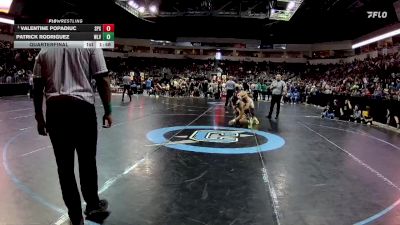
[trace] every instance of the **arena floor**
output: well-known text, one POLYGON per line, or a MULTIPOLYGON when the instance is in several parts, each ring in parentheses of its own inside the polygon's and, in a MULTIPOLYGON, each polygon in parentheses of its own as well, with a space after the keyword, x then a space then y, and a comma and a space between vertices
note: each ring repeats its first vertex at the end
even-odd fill
MULTIPOLYGON (((400 224, 400 141, 399 134, 378 128, 343 122, 319 119, 319 110, 311 106, 299 105, 284 105, 279 120, 268 121, 265 117, 269 103, 261 102, 256 103, 258 116, 261 123, 257 130, 225 128, 232 115, 226 113, 222 104, 201 99, 185 99, 134 97, 131 103, 120 103, 121 96, 115 95, 113 99, 113 110, 114 126, 108 129, 99 128, 98 155, 99 183, 101 196, 109 200, 112 213, 105 225, 255 225, 280 224, 284 225, 379 224, 400 224)), ((0 167, 0 224, 18 225, 49 224, 66 224, 65 209, 61 196, 53 153, 49 138, 37 135, 32 102, 25 96, 0 98, 0 144, 2 151, 2 163, 0 167)), ((103 111, 97 99, 98 116, 102 116, 103 111)))

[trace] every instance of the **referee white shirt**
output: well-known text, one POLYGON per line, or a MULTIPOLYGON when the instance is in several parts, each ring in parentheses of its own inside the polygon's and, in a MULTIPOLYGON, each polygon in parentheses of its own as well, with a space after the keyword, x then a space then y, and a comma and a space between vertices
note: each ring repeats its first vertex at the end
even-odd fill
POLYGON ((123 85, 130 85, 131 81, 131 77, 127 75, 126 74, 123 78, 123 85))
POLYGON ((234 81, 230 80, 228 80, 225 85, 226 90, 235 90, 236 84, 234 81))
POLYGON ((272 95, 282 95, 282 94, 287 92, 286 83, 284 81, 280 80, 281 81, 274 80, 271 85, 271 87, 273 87, 272 91, 272 95))
POLYGON ((93 77, 91 77, 108 71, 106 65, 102 49, 89 49, 77 48, 71 49, 63 48, 59 49, 55 48, 49 48, 47 49, 41 49, 36 59, 33 73, 35 78, 43 78, 45 85, 45 95, 47 100, 52 97, 62 95, 66 95, 78 98, 87 102, 93 104, 95 99, 92 87, 90 82, 93 77))

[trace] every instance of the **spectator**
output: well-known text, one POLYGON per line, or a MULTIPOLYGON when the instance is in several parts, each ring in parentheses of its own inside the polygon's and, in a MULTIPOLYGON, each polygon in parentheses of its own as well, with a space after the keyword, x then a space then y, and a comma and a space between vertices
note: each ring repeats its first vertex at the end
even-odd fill
POLYGON ((343 109, 340 104, 340 103, 338 99, 335 99, 333 103, 333 111, 336 118, 342 118, 344 114, 343 109))
POLYGON ((350 121, 358 123, 360 123, 362 119, 362 114, 361 110, 360 110, 358 105, 355 105, 351 115, 350 117, 350 121))
POLYGON ((253 94, 252 93, 253 100, 254 102, 258 100, 258 95, 257 82, 256 84, 255 82, 251 84, 250 87, 251 90, 253 94))
POLYGON ((257 96, 255 96, 257 97, 253 96, 256 100, 254 101, 258 101, 259 97, 262 93, 262 87, 260 86, 262 86, 260 81, 257 81, 256 88, 257 92, 257 96))
POLYGON ((330 102, 325 108, 322 113, 321 116, 321 118, 325 118, 334 119, 335 117, 335 115, 333 107, 330 102))
POLYGON ((151 95, 150 94, 150 92, 153 85, 152 79, 150 77, 146 80, 145 84, 146 86, 147 94, 151 95))
POLYGON ((209 91, 208 90, 208 85, 209 87, 208 81, 209 80, 205 79, 202 84, 202 90, 205 98, 208 98, 209 91))
POLYGON ((366 106, 366 109, 362 111, 362 119, 363 123, 367 124, 368 125, 372 125, 373 119, 371 115, 370 107, 368 106, 366 106))
POLYGON ((399 116, 400 113, 398 108, 396 108, 396 103, 392 101, 391 100, 389 107, 387 109, 387 113, 386 117, 387 121, 387 125, 391 125, 394 121, 394 123, 397 129, 400 129, 400 125, 399 116))
POLYGON ((6 83, 8 84, 12 83, 12 79, 11 75, 8 75, 6 78, 6 83))
POLYGON ((34 85, 33 80, 33 74, 31 74, 29 78, 29 95, 32 100, 33 98, 33 83, 34 85))
POLYGON ((297 104, 299 102, 300 98, 300 94, 297 88, 295 88, 291 94, 290 99, 291 97, 291 103, 293 104, 297 104))
MULTIPOLYGON (((267 94, 268 87, 265 81, 261 84, 261 88, 262 100, 265 101, 265 98, 267 94)), ((269 101, 269 98, 268 99, 269 101)))
POLYGON ((272 97, 272 89, 271 88, 272 80, 269 80, 266 85, 267 85, 267 101, 271 101, 270 100, 272 97))
POLYGON ((353 112, 351 103, 349 99, 346 99, 342 108, 343 115, 342 115, 341 119, 344 120, 349 121, 350 117, 351 116, 353 112))

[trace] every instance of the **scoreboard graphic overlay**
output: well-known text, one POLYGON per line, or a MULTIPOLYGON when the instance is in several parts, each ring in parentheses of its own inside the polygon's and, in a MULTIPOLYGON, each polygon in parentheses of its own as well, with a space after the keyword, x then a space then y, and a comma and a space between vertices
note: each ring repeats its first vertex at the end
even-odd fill
POLYGON ((14 48, 91 48, 114 48, 114 24, 86 24, 50 23, 44 24, 16 24, 15 27, 14 48))

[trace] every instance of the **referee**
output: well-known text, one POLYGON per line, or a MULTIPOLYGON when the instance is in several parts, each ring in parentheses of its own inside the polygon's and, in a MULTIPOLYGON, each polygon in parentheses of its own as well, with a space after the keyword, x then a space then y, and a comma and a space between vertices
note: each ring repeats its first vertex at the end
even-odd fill
POLYGON ((227 81, 225 85, 226 91, 226 95, 225 108, 227 107, 229 102, 235 91, 236 83, 233 81, 231 76, 230 76, 228 81, 227 81))
POLYGON ((94 103, 95 99, 90 80, 94 77, 104 108, 103 125, 111 126, 112 122, 110 101, 111 95, 105 60, 101 49, 65 49, 50 48, 41 50, 37 56, 34 68, 34 104, 38 133, 44 136, 49 134, 53 147, 58 169, 59 180, 64 201, 68 209, 71 225, 84 225, 83 220, 80 195, 75 178, 74 169, 74 161, 75 151, 77 152, 79 165, 80 184, 83 197, 87 205, 85 212, 87 219, 97 222, 101 222, 111 214, 107 210, 108 204, 107 200, 100 200, 98 194, 98 182, 96 161, 97 143, 97 121, 94 103), (42 110, 44 93, 46 98, 46 121, 42 110))
POLYGON ((282 97, 282 95, 286 93, 287 90, 286 83, 280 79, 283 79, 279 73, 277 76, 276 74, 276 80, 273 81, 270 87, 270 88, 272 91, 272 97, 270 105, 270 109, 269 113, 267 117, 269 119, 271 119, 272 113, 273 113, 274 105, 277 104, 276 115, 275 119, 278 119, 280 111, 280 105, 282 97))
POLYGON ((123 78, 123 87, 122 102, 124 101, 124 96, 126 92, 129 97, 130 101, 132 100, 131 93, 131 78, 128 74, 124 74, 126 75, 123 78))

